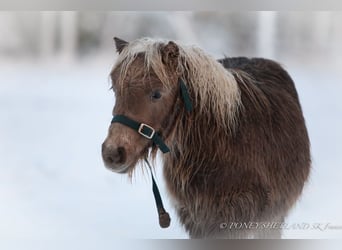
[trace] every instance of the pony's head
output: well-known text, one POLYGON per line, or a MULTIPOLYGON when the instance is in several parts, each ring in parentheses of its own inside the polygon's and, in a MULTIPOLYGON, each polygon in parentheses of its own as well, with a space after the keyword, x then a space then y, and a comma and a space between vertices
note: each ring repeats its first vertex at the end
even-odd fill
POLYGON ((170 132, 174 117, 173 115, 176 111, 176 105, 180 94, 178 82, 180 76, 180 72, 178 68, 179 62, 179 47, 173 42, 158 42, 148 39, 142 39, 129 43, 115 37, 116 48, 119 54, 117 61, 111 73, 112 87, 115 93, 116 101, 113 111, 113 116, 117 118, 119 117, 123 120, 117 122, 113 121, 109 129, 108 135, 102 146, 102 157, 107 168, 119 173, 125 173, 133 169, 137 162, 148 154, 149 149, 154 143, 151 137, 158 136, 159 140, 164 140, 170 132), (133 126, 126 125, 125 121, 132 122, 133 126), (137 127, 134 127, 134 121, 137 127), (145 124, 140 127, 141 123, 145 124))
POLYGON ((124 173, 132 171, 137 162, 147 156, 150 147, 154 153, 158 147, 163 152, 169 151, 164 142, 169 143, 171 147, 177 143, 185 146, 189 141, 189 136, 201 136, 204 129, 200 127, 213 125, 217 128, 222 128, 227 131, 234 126, 235 113, 240 102, 240 93, 233 74, 225 69, 220 63, 197 47, 181 45, 172 41, 154 40, 146 38, 128 42, 115 38, 116 48, 119 56, 111 72, 112 86, 116 97, 116 101, 113 111, 113 119, 107 137, 102 146, 102 156, 107 168, 119 173, 124 173), (193 112, 189 112, 193 107, 193 112))

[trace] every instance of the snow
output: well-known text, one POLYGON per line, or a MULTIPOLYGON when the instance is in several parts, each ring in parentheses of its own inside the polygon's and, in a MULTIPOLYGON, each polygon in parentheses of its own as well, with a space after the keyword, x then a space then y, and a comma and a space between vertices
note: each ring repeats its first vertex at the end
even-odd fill
MULTIPOLYGON (((75 248, 89 249, 93 248, 108 249, 113 245, 118 246, 116 239, 155 238, 189 238, 179 223, 166 192, 162 175, 162 167, 159 162, 157 169, 157 180, 165 205, 172 218, 170 229, 163 229, 159 227, 152 190, 152 185, 148 172, 137 171, 131 184, 126 175, 113 174, 103 166, 101 155, 101 145, 106 136, 114 100, 113 94, 109 89, 109 80, 108 75, 112 64, 110 60, 96 60, 92 62, 70 64, 65 66, 52 63, 2 64, 0 74, 0 228, 0 249, 36 249, 48 244, 50 249, 75 248)), ((287 219, 287 223, 303 223, 328 222, 334 225, 342 225, 342 202, 339 194, 342 186, 342 175, 340 155, 342 151, 342 129, 341 74, 333 71, 329 72, 292 66, 288 70, 296 82, 312 144, 313 168, 310 179, 301 198, 287 219)), ((342 230, 285 230, 284 238, 341 238, 342 230)))
POLYGON ((342 127, 342 104, 340 95, 342 90, 341 80, 341 73, 331 72, 328 69, 322 70, 322 68, 301 71, 289 69, 293 76, 301 102, 311 142, 312 158, 312 170, 310 178, 304 190, 303 195, 290 215, 287 220, 289 223, 294 222, 319 223, 329 223, 333 226, 341 226, 340 230, 326 230, 322 232, 318 230, 305 231, 301 230, 286 231, 284 236, 291 238, 341 238, 342 234, 342 216, 341 214, 342 202, 340 194, 342 187, 341 179, 342 175, 340 155, 342 151, 342 132, 340 128, 342 127))

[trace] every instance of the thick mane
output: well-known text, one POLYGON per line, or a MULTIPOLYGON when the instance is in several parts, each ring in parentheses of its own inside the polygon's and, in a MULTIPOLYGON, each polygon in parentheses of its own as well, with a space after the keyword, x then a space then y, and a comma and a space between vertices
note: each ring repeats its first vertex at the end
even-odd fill
MULTIPOLYGON (((216 124, 220 124, 229 130, 234 128, 236 114, 241 102, 240 91, 237 83, 232 73, 223 67, 216 59, 209 55, 199 48, 192 46, 183 45, 177 42, 179 49, 178 65, 177 72, 185 81, 194 99, 193 101, 196 107, 196 112, 203 113, 209 112, 215 114, 216 124)), ((120 54, 114 67, 120 66, 121 70, 118 84, 123 86, 125 77, 130 66, 139 54, 144 54, 145 61, 146 75, 152 69, 164 85, 170 87, 176 83, 171 82, 166 66, 162 61, 161 47, 168 42, 165 40, 157 40, 146 38, 142 38, 129 43, 120 54)))

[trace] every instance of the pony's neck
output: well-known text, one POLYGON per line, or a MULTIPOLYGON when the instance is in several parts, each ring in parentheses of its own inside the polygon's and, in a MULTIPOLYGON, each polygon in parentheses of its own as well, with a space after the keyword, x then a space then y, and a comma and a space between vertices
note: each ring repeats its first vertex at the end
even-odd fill
POLYGON ((218 124, 220 124, 229 130, 233 130, 235 125, 235 120, 238 109, 241 103, 240 90, 233 74, 222 66, 216 59, 197 48, 190 47, 188 48, 183 48, 181 55, 181 62, 180 69, 184 78, 185 78, 190 91, 195 110, 193 115, 198 119, 202 118, 205 119, 213 119, 218 124))

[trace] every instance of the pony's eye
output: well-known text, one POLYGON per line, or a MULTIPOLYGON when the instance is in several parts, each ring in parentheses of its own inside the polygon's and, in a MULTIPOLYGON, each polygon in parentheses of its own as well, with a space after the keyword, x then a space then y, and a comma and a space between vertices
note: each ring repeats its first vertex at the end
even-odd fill
POLYGON ((153 100, 160 99, 161 98, 161 94, 160 91, 153 91, 151 95, 151 99, 153 100))

